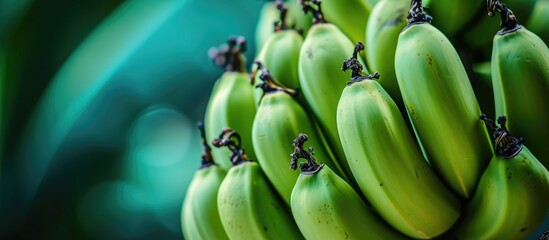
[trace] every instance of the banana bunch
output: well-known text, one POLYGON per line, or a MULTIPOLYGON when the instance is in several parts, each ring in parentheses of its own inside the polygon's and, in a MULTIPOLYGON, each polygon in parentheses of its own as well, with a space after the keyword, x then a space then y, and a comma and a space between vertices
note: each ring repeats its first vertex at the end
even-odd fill
POLYGON ((549 0, 487 0, 483 1, 465 0, 337 0, 280 0, 265 3, 256 26, 256 50, 252 66, 245 66, 246 40, 232 36, 228 44, 210 51, 211 58, 226 70, 213 87, 205 114, 203 167, 197 170, 182 205, 181 222, 184 237, 190 239, 535 239, 549 237, 549 151, 545 140, 549 135, 549 126, 543 121, 549 117, 549 50, 547 40, 549 25, 549 0), (205 139, 214 139, 210 155, 205 139), (495 122, 482 113, 500 116, 495 122), (500 14, 500 20, 493 18, 496 12, 500 14))

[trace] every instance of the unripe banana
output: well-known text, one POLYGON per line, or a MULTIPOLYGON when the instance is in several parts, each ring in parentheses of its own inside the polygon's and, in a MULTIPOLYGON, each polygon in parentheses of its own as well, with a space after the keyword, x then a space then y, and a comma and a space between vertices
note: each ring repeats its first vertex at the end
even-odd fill
POLYGON ((492 6, 491 11, 501 12, 503 27, 494 37, 491 62, 492 66, 492 79, 494 94, 496 114, 508 116, 509 122, 509 130, 526 139, 529 148, 540 161, 549 169, 549 149, 545 140, 549 134, 549 126, 545 120, 549 117, 549 75, 549 48, 539 37, 517 23, 510 10, 497 1, 490 1, 492 6))
POLYGON ((198 124, 201 133, 202 139, 203 150, 201 167, 195 173, 188 187, 185 197, 181 214, 181 221, 183 233, 185 239, 202 239, 206 240, 211 239, 229 239, 224 229, 219 216, 217 200, 217 196, 220 185, 227 172, 225 169, 214 163, 211 154, 211 150, 205 139, 204 127, 202 123, 198 124))
POLYGON ((295 148, 291 158, 291 168, 296 170, 298 158, 303 158, 308 161, 299 165, 301 171, 291 195, 291 210, 300 230, 307 239, 382 239, 386 240, 406 238, 383 222, 377 215, 361 198, 348 183, 336 174, 329 166, 317 163, 312 148, 307 151, 303 149, 304 142, 309 138, 304 134, 300 134, 293 142, 295 148))
MULTIPOLYGON (((344 86, 338 81, 345 78, 345 74, 339 70, 341 66, 341 62, 346 58, 348 49, 353 49, 353 43, 334 25, 324 21, 322 13, 319 8, 315 9, 310 5, 303 5, 306 10, 312 12, 315 17, 314 21, 316 22, 310 29, 308 34, 305 39, 300 52, 298 69, 299 71, 299 79, 302 92, 307 102, 319 124, 331 148, 334 152, 335 158, 343 168, 346 176, 352 176, 352 174, 345 157, 337 129, 336 119, 337 105, 344 86)), ((355 181, 352 178, 350 183, 353 187, 357 186, 355 181)))
MULTIPOLYGON (((280 2, 277 2, 277 8, 280 13, 280 19, 275 25, 275 32, 270 36, 261 50, 255 59, 267 67, 276 78, 277 84, 291 89, 300 88, 298 73, 298 62, 300 50, 303 42, 303 38, 299 32, 289 27, 287 21, 288 8, 280 2)), ((256 71, 252 71, 252 82, 256 83, 260 82, 259 76, 261 75, 261 70, 259 69, 256 71)), ((256 89, 255 94, 258 96, 262 96, 263 92, 261 89, 256 89)), ((304 104, 305 100, 301 97, 300 103, 304 104)), ((256 99, 259 104, 260 97, 256 99)))
POLYGON ((286 205, 269 182, 257 162, 248 160, 243 150, 240 145, 241 141, 240 136, 231 129, 225 129, 218 138, 214 140, 213 145, 217 147, 225 146, 231 150, 233 154, 230 158, 234 166, 230 168, 219 189, 218 198, 218 205, 221 221, 230 239, 304 239, 298 228, 289 210, 286 205))
POLYGON ((342 173, 341 168, 333 158, 329 149, 325 149, 324 145, 322 145, 318 136, 320 129, 294 98, 298 91, 284 88, 275 84, 272 76, 268 70, 262 66, 261 62, 256 62, 262 71, 261 78, 264 82, 260 86, 265 93, 258 108, 253 124, 252 131, 252 137, 254 149, 258 158, 258 162, 267 177, 286 203, 290 206, 290 197, 294 186, 299 174, 295 171, 291 171, 282 166, 287 166, 287 153, 292 150, 289 144, 300 131, 305 131, 310 133, 317 139, 313 139, 313 143, 317 146, 316 153, 320 156, 326 159, 326 164, 336 171, 338 175, 346 178, 342 173))
POLYGON ((279 17, 279 12, 274 1, 270 1, 264 3, 260 11, 258 20, 255 29, 255 43, 256 53, 259 53, 263 46, 266 42, 269 37, 273 33, 275 28, 274 23, 278 21, 279 17))
POLYGON ((516 138, 509 133, 505 126, 505 117, 498 118, 499 127, 496 126, 493 120, 487 119, 483 114, 483 118, 493 130, 495 141, 495 153, 481 178, 478 186, 465 211, 463 216, 452 231, 452 235, 460 239, 526 239, 542 222, 549 209, 549 173, 533 154, 522 144, 522 140, 516 138))
POLYGON ((408 114, 412 121, 414 129, 427 154, 428 159, 434 169, 452 190, 464 198, 470 197, 491 155, 489 138, 485 127, 479 121, 480 110, 466 71, 456 51, 444 34, 430 24, 431 16, 425 15, 420 1, 413 0, 408 19, 408 26, 400 33, 395 56, 395 68, 398 81, 408 114))
POLYGON ((366 57, 369 69, 380 73, 379 83, 389 94, 399 107, 404 111, 402 98, 396 77, 394 65, 394 58, 399 34, 406 25, 406 18, 409 7, 409 0, 381 0, 373 9, 370 15, 366 29, 366 57))
MULTIPOLYGON (((256 110, 254 91, 254 87, 249 83, 250 75, 244 71, 243 53, 246 49, 245 39, 241 38, 236 38, 230 37, 228 46, 225 46, 218 50, 214 49, 210 51, 211 57, 215 60, 218 65, 226 67, 226 72, 218 79, 214 86, 206 108, 205 119, 205 126, 206 136, 209 140, 215 138, 220 131, 225 128, 231 128, 240 133, 244 139, 244 148, 250 149, 249 156, 256 158, 253 150, 251 138, 251 129, 256 110)), ((215 162, 228 169, 232 164, 228 160, 231 155, 230 151, 226 149, 214 148, 212 154, 215 162)))
POLYGON ((320 3, 322 3, 322 11, 327 21, 334 24, 353 42, 364 42, 365 34, 365 29, 371 9, 364 0, 347 0, 343 1, 339 0, 304 0, 315 3, 317 2, 320 9, 320 3))
POLYGON ((337 116, 338 129, 347 160, 362 191, 368 200, 386 222, 402 233, 410 237, 424 239, 433 238, 447 231, 456 221, 460 215, 461 206, 459 198, 437 177, 423 157, 396 104, 378 82, 372 79, 380 76, 376 74, 365 77, 362 71, 362 66, 356 59, 357 53, 365 47, 362 43, 358 43, 353 54, 353 58, 346 60, 342 70, 352 69, 352 77, 343 91, 338 107, 337 116))
POLYGON ((312 24, 312 16, 308 14, 304 14, 304 13, 301 6, 301 0, 288 0, 285 2, 288 8, 288 25, 292 28, 298 31, 302 32, 302 33, 304 37, 307 33, 312 24))
POLYGON ((549 13, 549 0, 537 0, 533 10, 525 25, 526 28, 533 32, 537 35, 544 41, 546 45, 549 45, 549 23, 548 19, 549 13))

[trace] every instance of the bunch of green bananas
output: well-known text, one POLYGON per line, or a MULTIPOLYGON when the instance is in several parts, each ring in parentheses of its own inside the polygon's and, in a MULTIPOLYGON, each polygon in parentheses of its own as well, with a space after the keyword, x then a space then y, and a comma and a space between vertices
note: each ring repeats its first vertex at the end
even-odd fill
POLYGON ((545 138, 549 136, 549 125, 543 121, 549 117, 549 49, 547 45, 548 1, 509 1, 509 6, 497 0, 487 0, 484 4, 471 0, 434 0, 424 3, 420 0, 347 0, 291 0, 265 3, 257 27, 256 44, 259 48, 249 74, 242 54, 246 49, 245 40, 233 36, 227 45, 211 51, 211 57, 226 70, 214 87, 206 111, 203 135, 204 154, 202 163, 188 189, 181 213, 183 236, 189 239, 521 239, 538 237, 548 230, 549 198, 549 153, 545 138), (492 29, 486 11, 488 16, 501 15, 500 28, 492 29), (476 42, 469 36, 483 28, 476 42), (485 34, 491 34, 492 43, 482 41, 485 34), (211 139, 215 148, 210 150, 205 139, 211 139), (520 26, 517 16, 529 19, 520 26), (483 113, 499 116, 496 122, 483 113), (514 7, 520 12, 516 15, 510 10, 514 7))

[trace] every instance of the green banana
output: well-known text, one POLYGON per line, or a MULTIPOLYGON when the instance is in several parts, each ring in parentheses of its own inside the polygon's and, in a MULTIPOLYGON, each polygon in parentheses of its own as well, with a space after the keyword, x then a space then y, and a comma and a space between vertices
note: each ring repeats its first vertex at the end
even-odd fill
POLYGON ((549 167, 549 150, 545 140, 549 133, 549 126, 545 120, 549 117, 549 109, 547 105, 549 101, 549 48, 538 36, 517 23, 512 12, 498 1, 488 0, 491 14, 495 11, 500 13, 502 18, 502 29, 494 36, 491 63, 492 77, 496 114, 508 116, 509 122, 509 130, 525 138, 528 142, 528 147, 544 166, 549 167))
POLYGON ((549 45, 549 23, 548 19, 549 13, 549 0, 537 0, 533 10, 525 25, 526 28, 533 32, 537 35, 544 41, 546 45, 549 45))
POLYGON ((264 3, 260 11, 258 20, 255 27, 255 43, 256 53, 259 53, 263 46, 266 42, 269 37, 274 31, 275 27, 274 28, 274 23, 278 21, 279 17, 279 12, 274 1, 270 1, 264 3))
POLYGON ((452 235, 460 239, 526 239, 542 222, 549 209, 549 173, 533 154, 529 151, 527 147, 522 145, 522 140, 511 135, 505 125, 507 119, 503 116, 498 118, 499 127, 491 120, 482 115, 482 118, 492 130, 494 138, 495 154, 483 174, 473 196, 470 200, 463 216, 452 231, 452 235))
MULTIPOLYGON (((468 22, 474 20, 475 13, 482 7, 482 1, 476 0, 433 0, 429 2, 429 13, 437 20, 433 21, 433 25, 447 36, 453 36, 464 27, 465 27, 468 22)), ((416 1, 412 0, 412 4, 416 1)))
MULTIPOLYGON (((303 41, 303 37, 295 30, 289 28, 286 20, 289 9, 280 2, 277 2, 277 8, 280 12, 280 20, 275 25, 275 32, 269 37, 259 53, 256 57, 255 60, 263 63, 276 77, 277 84, 289 88, 299 88, 298 65, 299 54, 303 41)), ((261 75, 261 70, 252 71, 252 82, 256 83, 260 82, 259 76, 261 75)), ((261 96, 263 93, 261 89, 257 89, 255 94, 261 96)), ((304 98, 300 102, 305 103, 304 98)), ((259 96, 256 100, 260 100, 259 96)))
POLYGON ((318 4, 320 10, 320 3, 322 3, 322 11, 326 20, 334 24, 353 42, 364 42, 366 26, 371 9, 364 0, 347 0, 343 1, 339 0, 305 0, 305 2, 309 1, 314 4, 318 4))
POLYGON ((373 9, 370 15, 366 29, 366 39, 365 43, 366 47, 365 51, 368 68, 381 74, 379 82, 397 104, 400 108, 404 110, 403 103, 395 72, 394 63, 394 58, 399 34, 406 25, 406 18, 409 6, 409 0, 381 0, 373 9))
POLYGON ((230 149, 233 153, 230 158, 234 166, 230 168, 227 174, 223 180, 219 189, 217 202, 221 221, 230 239, 304 239, 298 228, 287 206, 273 188, 264 174, 257 162, 249 160, 241 146, 241 140, 239 134, 231 129, 225 129, 218 138, 213 141, 214 147, 221 147, 225 146, 230 149))
POLYGON ((312 16, 308 14, 304 14, 301 7, 301 0, 288 0, 284 3, 286 3, 288 10, 288 26, 300 32, 302 32, 302 33, 304 37, 307 33, 312 24, 312 16))
POLYGON ((362 191, 368 200, 386 222, 402 233, 410 237, 424 239, 433 238, 447 231, 456 221, 460 215, 461 206, 459 198, 437 177, 423 157, 419 147, 407 127, 404 119, 395 103, 388 94, 374 78, 379 78, 379 73, 365 76, 362 71, 362 66, 357 59, 358 52, 365 48, 363 44, 359 42, 356 46, 352 58, 345 61, 342 71, 352 70, 352 77, 343 91, 341 98, 338 105, 337 118, 338 129, 347 160, 362 191))
POLYGON ((206 141, 203 123, 199 123, 198 126, 200 130, 202 139, 203 150, 201 167, 195 173, 188 187, 182 209, 181 216, 181 221, 183 233, 185 239, 229 239, 220 220, 217 203, 217 196, 220 185, 227 172, 225 169, 214 163, 211 153, 211 150, 206 141))
MULTIPOLYGON (((258 68, 262 70, 261 79, 265 82, 259 86, 265 93, 258 108, 252 127, 252 137, 254 149, 258 158, 258 162, 267 177, 284 200, 289 206, 291 193, 299 174, 280 166, 285 166, 287 159, 287 152, 292 149, 288 143, 301 131, 305 131, 311 133, 316 139, 319 129, 316 125, 314 120, 309 117, 303 107, 301 107, 294 97, 299 93, 294 90, 281 87, 276 85, 272 76, 269 71, 260 62, 256 62, 258 68)), ((316 150, 317 154, 327 160, 326 164, 336 171, 338 175, 346 178, 342 173, 341 169, 333 158, 329 149, 327 149, 319 142, 313 139, 315 146, 319 146, 316 150)))
MULTIPOLYGON (((246 141, 244 143, 245 149, 250 149, 249 153, 250 157, 255 158, 252 145, 251 136, 251 128, 256 111, 256 107, 254 99, 254 90, 249 81, 250 75, 244 71, 244 58, 243 53, 246 49, 246 44, 244 38, 230 37, 228 46, 224 46, 219 49, 211 49, 210 54, 217 64, 225 67, 226 71, 217 81, 214 86, 206 108, 205 117, 205 125, 206 137, 209 139, 214 139, 221 130, 228 127, 234 129, 240 133, 246 141)), ((228 160, 231 155, 230 150, 215 148, 212 152, 214 160, 223 167, 228 168, 232 165, 228 160)))
POLYGON ((452 190, 464 198, 470 197, 491 155, 489 137, 486 129, 479 121, 480 110, 466 71, 455 49, 443 33, 430 24, 431 17, 425 14, 420 0, 413 0, 408 18, 408 25, 399 35, 395 57, 395 68, 398 82, 407 111, 420 142, 425 149, 428 160, 434 169, 452 190))
POLYGON ((293 142, 294 151, 291 155, 291 169, 297 169, 297 162, 301 157, 308 161, 299 165, 301 174, 299 176, 291 194, 291 210, 300 230, 307 239, 407 239, 403 235, 391 228, 369 207, 346 181, 338 176, 328 165, 317 163, 312 148, 307 151, 303 150, 303 145, 308 139, 307 135, 300 133, 293 142))
MULTIPOLYGON (((327 142, 333 151, 335 158, 343 169, 346 176, 353 176, 347 162, 345 156, 337 130, 336 118, 337 104, 344 86, 338 82, 338 79, 343 79, 346 75, 338 70, 341 66, 341 61, 347 57, 347 50, 353 48, 353 43, 334 25, 325 21, 320 8, 314 9, 312 5, 308 5, 304 2, 304 10, 313 14, 315 23, 310 29, 305 39, 300 51, 298 66, 299 81, 303 95, 320 126, 327 142)), ((354 180, 350 179, 350 184, 355 187, 357 186, 354 180)))

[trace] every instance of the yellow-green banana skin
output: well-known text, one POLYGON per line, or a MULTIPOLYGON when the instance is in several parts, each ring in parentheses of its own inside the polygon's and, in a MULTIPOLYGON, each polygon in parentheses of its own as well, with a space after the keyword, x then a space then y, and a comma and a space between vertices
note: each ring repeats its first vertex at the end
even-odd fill
MULTIPOLYGON (((319 129, 305 111, 292 96, 282 91, 277 91, 265 95, 262 100, 254 120, 252 131, 252 138, 255 151, 258 158, 258 162, 266 175, 275 188, 289 207, 291 194, 299 173, 290 169, 288 164, 289 154, 293 149, 291 144, 294 138, 301 132, 308 132, 311 136, 310 141, 312 146, 316 146, 314 149, 315 155, 321 159, 325 159, 327 164, 334 169, 339 169, 329 152, 320 141, 320 138, 317 133, 319 129)), ((336 170, 340 176, 341 176, 341 170, 336 170)))
POLYGON ((395 72, 394 65, 394 58, 399 34, 406 25, 406 18, 410 4, 410 0, 381 0, 373 9, 369 17, 366 33, 366 40, 365 44, 367 61, 369 69, 380 73, 380 77, 379 82, 397 104, 399 107, 403 105, 402 99, 395 72))
MULTIPOLYGON (((337 106, 339 99, 345 85, 345 81, 349 78, 348 75, 340 70, 343 62, 354 49, 354 45, 334 24, 316 24, 312 26, 301 48, 299 60, 299 79, 303 94, 333 151, 336 159, 343 168, 347 176, 353 176, 347 163, 337 130, 336 118, 337 106)), ((352 182, 351 185, 356 186, 352 182)))
POLYGON ((478 118, 481 113, 467 74, 463 65, 457 53, 447 38, 440 31, 428 23, 410 25, 400 34, 395 55, 395 70, 405 105, 419 139, 425 149, 429 161, 434 169, 454 192, 465 198, 470 197, 491 155, 491 146, 486 128, 478 118))
MULTIPOLYGON (((204 120, 205 124, 206 139, 216 139, 223 128, 231 128, 240 133, 242 140, 242 148, 246 149, 248 157, 255 160, 255 155, 253 151, 251 136, 251 131, 256 109, 254 93, 254 88, 250 83, 250 77, 248 73, 232 72, 225 72, 214 86, 207 106, 204 120)), ((226 148, 213 148, 211 152, 216 163, 228 169, 233 165, 230 161, 231 151, 226 148)))
POLYGON ((220 187, 218 195, 218 205, 220 217, 224 227, 230 239, 304 239, 286 205, 271 186, 260 167, 256 162, 247 161, 232 167, 228 172, 220 187))
POLYGON ((365 27, 367 23, 370 12, 370 9, 367 3, 363 0, 347 0, 343 1, 339 0, 322 0, 322 10, 327 22, 332 23, 336 26, 350 39, 355 43, 358 42, 364 42, 365 32, 365 27))
POLYGON ((547 144, 547 138, 549 134, 549 125, 546 121, 549 117, 549 49, 541 39, 533 33, 523 27, 516 31, 502 35, 497 34, 494 38, 492 56, 492 77, 495 101, 496 116, 506 115, 508 119, 507 127, 514 135, 523 137, 529 148, 545 167, 549 169, 549 148, 547 144))
POLYGON ((413 136, 408 129, 403 117, 395 103, 377 81, 371 80, 364 80, 350 85, 345 88, 338 106, 337 118, 339 131, 347 159, 360 188, 368 200, 386 222, 402 233, 414 238, 427 239, 440 235, 449 229, 457 220, 460 215, 461 207, 460 200, 436 175, 425 160, 413 136))
POLYGON ((387 225, 366 204, 353 189, 350 185, 337 175, 328 167, 324 166, 321 170, 313 174, 300 174, 298 179, 292 192, 292 200, 291 205, 292 213, 301 231, 306 239, 381 239, 385 240, 398 239, 407 239, 405 237, 387 225))
POLYGON ((218 211, 217 200, 217 196, 219 188, 227 172, 225 169, 217 165, 211 165, 211 166, 199 169, 195 173, 189 186, 186 194, 182 210, 181 219, 183 234, 185 238, 190 240, 199 239, 207 240, 212 239, 229 239, 222 225, 218 211))
POLYGON ((505 159, 494 156, 481 178, 477 189, 468 204, 466 211, 463 216, 452 231, 452 235, 460 239, 524 239, 541 224, 549 209, 549 174, 545 168, 524 145, 519 154, 509 159, 505 159))

